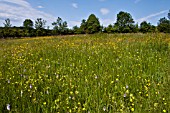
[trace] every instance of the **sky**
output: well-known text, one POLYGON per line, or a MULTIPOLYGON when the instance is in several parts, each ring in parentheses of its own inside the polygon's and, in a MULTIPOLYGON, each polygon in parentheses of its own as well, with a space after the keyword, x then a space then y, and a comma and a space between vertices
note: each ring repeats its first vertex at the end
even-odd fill
POLYGON ((154 25, 157 25, 159 19, 163 17, 167 17, 167 15, 170 9, 170 0, 0 0, 0 26, 2 26, 5 21, 8 17, 11 21, 12 26, 22 26, 25 19, 30 19, 34 22, 37 18, 41 18, 47 21, 46 26, 50 26, 51 29, 52 27, 51 23, 56 21, 58 17, 61 17, 63 21, 67 21, 69 29, 76 25, 80 26, 82 19, 87 19, 90 14, 95 14, 97 18, 99 18, 101 25, 106 26, 110 24, 114 24, 116 22, 116 18, 117 14, 121 11, 123 11, 127 12, 131 14, 136 23, 140 24, 143 20, 149 22, 154 25))

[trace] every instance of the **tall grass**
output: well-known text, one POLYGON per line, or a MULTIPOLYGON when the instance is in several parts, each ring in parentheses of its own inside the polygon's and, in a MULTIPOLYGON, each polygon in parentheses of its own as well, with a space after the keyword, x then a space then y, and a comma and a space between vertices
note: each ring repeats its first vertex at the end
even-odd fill
POLYGON ((111 113, 115 113, 119 112, 128 113, 132 112, 137 113, 153 113, 170 112, 170 92, 169 88, 170 84, 170 34, 116 34, 112 35, 102 34, 97 35, 66 36, 60 37, 49 37, 8 40, 0 40, 0 111, 3 113, 7 112, 26 113, 105 113, 103 112, 111 113))

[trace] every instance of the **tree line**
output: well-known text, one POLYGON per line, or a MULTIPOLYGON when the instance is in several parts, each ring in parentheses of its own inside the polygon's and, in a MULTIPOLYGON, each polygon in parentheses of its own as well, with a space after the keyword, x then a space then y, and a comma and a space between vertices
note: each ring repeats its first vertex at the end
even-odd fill
POLYGON ((12 26, 12 25, 9 18, 5 20, 4 25, 3 27, 0 27, 0 38, 15 37, 26 37, 45 36, 62 35, 81 34, 85 34, 104 33, 137 33, 139 32, 144 33, 153 32, 151 33, 157 32, 170 33, 170 10, 169 10, 167 18, 166 17, 160 18, 160 19, 157 26, 155 26, 150 23, 149 23, 146 21, 141 22, 140 25, 136 24, 130 13, 122 11, 121 11, 117 14, 117 18, 116 23, 108 25, 107 27, 103 27, 100 23, 99 19, 93 14, 90 15, 87 20, 83 19, 81 22, 81 23, 80 27, 76 26, 75 26, 71 29, 68 28, 67 22, 62 20, 62 18, 58 17, 56 21, 51 24, 53 27, 53 29, 49 29, 49 27, 46 27, 46 22, 48 21, 41 19, 43 18, 37 18, 34 23, 31 19, 25 19, 22 26, 20 27, 12 26))

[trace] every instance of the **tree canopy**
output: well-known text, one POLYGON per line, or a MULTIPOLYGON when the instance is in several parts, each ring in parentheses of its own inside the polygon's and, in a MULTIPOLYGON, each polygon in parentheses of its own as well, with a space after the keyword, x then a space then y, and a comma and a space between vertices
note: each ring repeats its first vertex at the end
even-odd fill
POLYGON ((4 24, 4 27, 8 28, 6 27, 11 27, 13 25, 10 23, 10 19, 8 18, 4 21, 6 22, 2 24, 4 24))
POLYGON ((35 28, 38 29, 44 29, 45 28, 46 20, 44 20, 41 18, 37 18, 37 20, 35 22, 35 28))
POLYGON ((87 21, 87 25, 86 23, 87 27, 86 32, 87 33, 91 34, 96 33, 100 31, 100 23, 98 18, 93 14, 92 14, 88 17, 87 21))
POLYGON ((155 32, 155 26, 151 25, 151 23, 146 23, 148 22, 144 21, 140 24, 140 31, 143 33, 151 32, 155 32))
POLYGON ((58 17, 56 22, 53 22, 52 24, 54 27, 53 26, 54 34, 61 34, 59 35, 63 34, 66 34, 68 30, 67 26, 68 28, 67 23, 67 22, 62 20, 62 18, 58 17))
POLYGON ((77 34, 92 34, 101 32, 106 33, 135 33, 139 32, 143 33, 154 32, 159 32, 170 33, 170 9, 166 17, 160 18, 160 19, 157 26, 152 25, 146 21, 141 22, 139 27, 138 28, 138 23, 135 24, 135 22, 130 13, 122 11, 121 11, 117 14, 117 18, 116 23, 112 24, 110 24, 106 27, 103 27, 100 23, 99 19, 94 14, 90 14, 88 18, 81 21, 80 27, 77 26, 77 25, 72 28, 73 29, 69 28, 67 22, 62 20, 62 18, 58 17, 56 21, 52 23, 53 29, 51 29, 48 27, 46 27, 46 20, 44 20, 41 18, 37 18, 34 23, 31 19, 25 19, 22 26, 20 27, 12 26, 11 22, 9 18, 5 19, 4 26, 5 27, 0 27, 0 38, 13 37, 26 37, 41 36, 58 35, 77 34))
POLYGON ((170 33, 170 20, 169 20, 164 17, 165 18, 161 18, 158 23, 158 29, 160 32, 169 33, 170 33))
POLYGON ((25 19, 25 22, 24 20, 23 25, 26 29, 33 28, 34 23, 33 22, 31 19, 25 19))
POLYGON ((119 32, 125 33, 133 31, 132 27, 133 28, 134 27, 133 23, 134 25, 134 21, 130 13, 125 12, 121 11, 117 14, 117 20, 115 24, 115 26, 117 26, 119 32))

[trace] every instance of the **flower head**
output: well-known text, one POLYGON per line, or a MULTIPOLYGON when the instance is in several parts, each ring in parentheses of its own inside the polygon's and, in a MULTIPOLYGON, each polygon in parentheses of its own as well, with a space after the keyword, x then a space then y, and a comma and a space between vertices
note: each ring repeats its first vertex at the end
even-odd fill
POLYGON ((7 104, 7 110, 10 111, 10 104, 7 104))
POLYGON ((125 93, 124 96, 125 97, 128 95, 125 93))
POLYGON ((29 87, 30 87, 31 90, 32 88, 32 84, 31 83, 29 87))
POLYGON ((126 89, 130 88, 128 87, 130 86, 126 85, 126 89))

